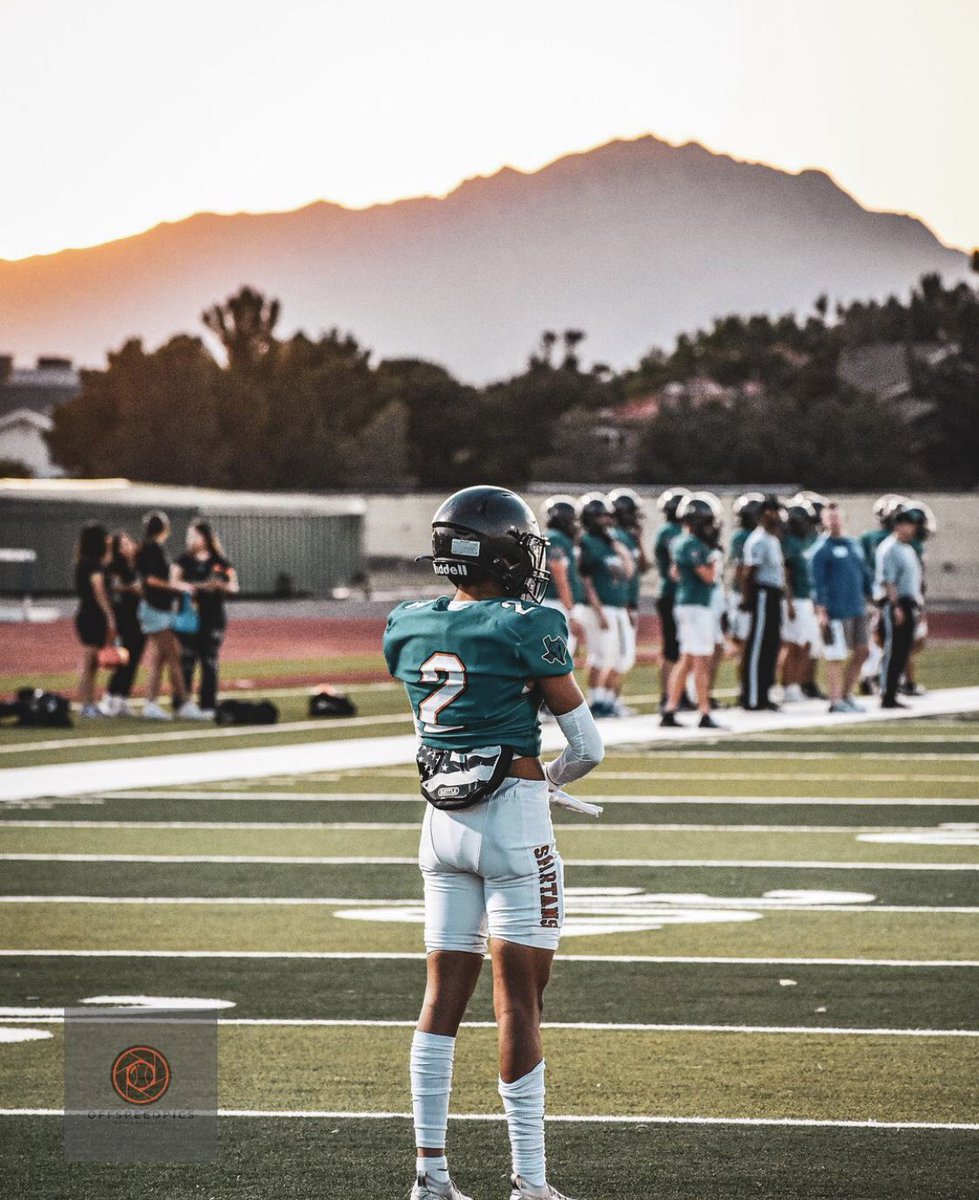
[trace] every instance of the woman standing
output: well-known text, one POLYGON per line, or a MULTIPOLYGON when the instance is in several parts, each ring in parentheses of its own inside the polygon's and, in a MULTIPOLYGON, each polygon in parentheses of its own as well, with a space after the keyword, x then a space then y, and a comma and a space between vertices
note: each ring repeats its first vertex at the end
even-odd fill
POLYGON ((427 989, 411 1049, 410 1068, 416 1143, 416 1177, 411 1200, 468 1200, 449 1177, 445 1146, 455 1038, 482 966, 488 938, 492 956, 494 1004, 499 1032, 499 1091, 507 1117, 512 1153, 511 1200, 567 1200, 546 1181, 544 1143, 544 1065, 540 1033, 541 1003, 564 918, 563 865, 554 840, 549 801, 597 813, 559 790, 595 767, 604 755, 600 735, 574 677, 564 613, 539 603, 549 576, 544 568, 546 544, 533 513, 519 496, 498 487, 469 487, 441 505, 433 521, 433 564, 436 574, 454 584, 455 596, 401 604, 390 614, 383 642, 390 673, 404 682, 419 733, 418 765, 426 806, 419 859, 424 882, 427 989), (539 708, 545 702, 569 743, 557 760, 542 765, 539 708))
POLYGON ((94 702, 95 683, 98 669, 98 653, 116 635, 115 620, 106 589, 105 570, 108 553, 108 533, 103 525, 92 522, 82 528, 76 552, 75 589, 80 603, 75 618, 76 629, 83 651, 79 691, 82 718, 96 718, 103 715, 94 702))
POLYGON ((135 716, 130 703, 131 691, 147 639, 139 623, 138 608, 142 587, 136 567, 137 544, 126 531, 120 530, 112 535, 107 577, 118 637, 128 654, 128 661, 115 669, 99 707, 104 716, 135 716))
POLYGON ((199 662, 201 670, 200 709, 203 717, 210 719, 215 715, 218 686, 218 661, 227 623, 224 596, 237 593, 239 589, 236 571, 225 555, 222 547, 209 522, 198 519, 188 527, 185 552, 176 562, 178 580, 194 585, 200 627, 196 633, 179 635, 183 681, 188 694, 192 694, 194 671, 199 662))
POLYGON ((153 720, 170 720, 170 714, 157 702, 164 668, 168 671, 177 718, 184 719, 201 719, 202 715, 198 706, 188 698, 180 667, 180 649, 172 626, 174 598, 181 593, 193 594, 193 586, 177 581, 176 569, 171 567, 163 546, 170 534, 170 524, 165 512, 153 511, 144 518, 143 539, 136 555, 136 567, 142 583, 143 596, 138 605, 138 615, 141 628, 153 652, 143 717, 153 720))

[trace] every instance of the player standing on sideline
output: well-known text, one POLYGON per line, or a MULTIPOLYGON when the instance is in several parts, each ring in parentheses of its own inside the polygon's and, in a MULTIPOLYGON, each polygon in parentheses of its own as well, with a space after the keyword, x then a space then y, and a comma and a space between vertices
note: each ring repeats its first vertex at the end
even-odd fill
POLYGON ((760 492, 747 492, 736 498, 733 507, 733 514, 738 525, 731 537, 728 556, 732 569, 729 593, 729 624, 732 638, 741 651, 748 637, 750 625, 750 614, 741 607, 744 578, 744 561, 743 556, 744 544, 751 532, 757 527, 759 507, 766 497, 760 492))
POLYGON ((573 656, 579 641, 583 640, 582 614, 587 599, 578 568, 579 549, 576 542, 580 533, 574 497, 565 495, 555 495, 546 500, 541 510, 547 533, 548 540, 546 565, 550 575, 542 603, 563 612, 568 622, 569 631, 568 648, 573 656))
POLYGON ((722 509, 717 497, 708 492, 696 492, 684 498, 676 511, 684 532, 671 543, 672 569, 677 586, 675 611, 679 641, 680 658, 671 678, 669 696, 661 717, 661 727, 677 727, 676 714, 691 670, 694 674, 700 728, 720 728, 712 718, 709 692, 711 666, 716 646, 714 613, 710 604, 718 566, 712 559, 711 542, 715 542, 722 509))
POLYGON ((855 539, 844 533, 844 512, 835 502, 827 507, 824 518, 826 531, 810 554, 816 613, 823 639, 831 713, 864 712, 851 694, 868 651, 867 604, 871 594, 871 582, 861 548, 855 539), (850 657, 845 669, 841 664, 850 657))
POLYGON ((810 675, 810 659, 822 656, 822 639, 813 604, 810 561, 807 552, 817 520, 816 510, 810 501, 795 497, 786 507, 786 531, 782 541, 787 583, 787 595, 783 605, 781 638, 783 645, 781 666, 784 702, 799 702, 806 698, 801 686, 810 675), (790 618, 788 608, 791 601, 795 614, 790 618))
MULTIPOLYGON (((876 578, 876 553, 879 546, 892 533, 892 520, 897 508, 908 502, 897 494, 891 493, 880 496, 874 503, 872 511, 877 525, 867 529, 859 536, 859 543, 864 554, 867 569, 872 579, 876 578)), ((880 669, 881 651, 877 636, 880 614, 879 607, 874 607, 869 620, 869 653, 861 668, 861 694, 869 696, 874 694, 880 669)), ((878 592, 875 585, 874 604, 878 606, 883 602, 883 591, 878 592)))
POLYGON ((711 606, 714 630, 714 647, 709 671, 708 686, 708 700, 712 711, 722 706, 714 694, 719 670, 727 648, 727 631, 729 627, 728 597, 724 579, 725 565, 722 537, 723 522, 719 508, 717 521, 705 527, 704 538, 710 549, 710 562, 715 566, 715 577, 711 594, 711 606))
POLYGON ((670 678, 680 656, 674 611, 676 590, 676 583, 671 574, 672 561, 670 551, 671 542, 683 532, 676 516, 678 507, 685 497, 690 494, 687 488, 677 487, 664 491, 658 499, 657 506, 663 517, 663 523, 657 531, 654 543, 654 556, 660 578, 660 586, 657 602, 657 610, 660 620, 662 647, 661 686, 661 710, 665 710, 670 690, 670 678))
MULTIPOLYGON (((803 549, 809 555, 823 531, 824 513, 831 502, 826 496, 811 490, 802 490, 786 503, 793 504, 799 501, 810 503, 815 511, 816 520, 813 528, 803 540, 803 549)), ((808 657, 806 674, 801 684, 803 696, 810 699, 827 700, 827 696, 821 689, 817 681, 817 666, 822 657, 822 638, 817 638, 813 653, 808 657)))
MULTIPOLYGON (((770 700, 769 692, 774 680, 780 644, 782 601, 785 591, 785 567, 779 534, 783 524, 784 511, 775 495, 766 495, 759 508, 759 525, 749 536, 744 545, 744 589, 741 607, 751 615, 749 635, 743 655, 740 704, 748 711, 775 710, 779 707, 770 700)), ((789 596, 788 609, 790 616, 794 614, 794 606, 789 596)))
POLYGON ((480 973, 489 935, 499 1042, 499 1088, 507 1118, 513 1157, 511 1200, 568 1200, 546 1182, 544 1138, 544 1065, 540 1035, 542 1000, 564 917, 563 868, 554 837, 548 801, 596 814, 599 810, 572 799, 560 789, 593 769, 603 758, 602 740, 573 676, 564 615, 538 603, 546 586, 545 540, 532 513, 520 497, 504 489, 484 486, 464 489, 447 499, 433 517, 433 567, 456 587, 452 598, 400 603, 389 616, 383 649, 391 674, 405 683, 420 739, 418 764, 426 806, 419 854, 425 893, 426 992, 411 1050, 411 1078, 417 1158, 412 1200, 468 1200, 450 1179, 445 1151, 455 1037, 480 973), (546 768, 541 764, 538 707, 546 702, 569 744, 546 768))
POLYGON ((614 509, 605 494, 587 493, 579 502, 579 517, 583 531, 581 538, 579 568, 588 602, 586 611, 585 629, 588 652, 588 702, 595 717, 618 717, 615 703, 623 672, 629 665, 631 645, 634 658, 634 641, 628 610, 635 567, 632 555, 614 530, 614 509))
POLYGON ((615 714, 622 717, 635 715, 634 711, 622 703, 621 692, 625 677, 635 664, 641 585, 641 578, 649 569, 651 564, 645 552, 642 539, 644 514, 641 499, 633 489, 621 487, 612 490, 609 495, 615 514, 616 532, 632 556, 634 565, 634 573, 630 582, 630 592, 627 608, 630 638, 626 654, 620 670, 621 675, 613 703, 615 714))
MULTIPOLYGON (((918 617, 915 629, 915 638, 900 689, 901 694, 911 697, 926 695, 926 690, 917 681, 916 659, 924 648, 928 632, 927 617, 924 602, 918 617)), ((937 532, 937 523, 932 509, 923 502, 909 501, 908 506, 920 513, 916 532, 911 544, 919 558, 922 570, 922 598, 927 595, 926 540, 937 532)))
POLYGON ((876 556, 877 580, 884 589, 885 597, 882 609, 883 651, 880 673, 881 707, 887 709, 909 707, 897 700, 897 691, 914 644, 917 621, 923 605, 921 561, 912 544, 915 534, 924 518, 921 508, 913 506, 899 508, 895 515, 893 532, 879 545, 876 556))

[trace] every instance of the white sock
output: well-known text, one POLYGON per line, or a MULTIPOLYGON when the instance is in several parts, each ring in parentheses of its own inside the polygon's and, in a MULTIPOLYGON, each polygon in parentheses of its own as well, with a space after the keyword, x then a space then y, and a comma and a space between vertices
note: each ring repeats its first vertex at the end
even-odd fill
POLYGON ((545 1064, 543 1059, 533 1070, 514 1082, 507 1083, 500 1079, 498 1085, 506 1114, 510 1139, 514 1172, 533 1187, 543 1187, 546 1181, 544 1131, 545 1064))
MULTIPOLYGON (((416 1031, 413 1037, 410 1056, 410 1072, 416 1147, 436 1150, 445 1146, 455 1040, 451 1037, 416 1031)), ((434 1158, 423 1160, 428 1163, 438 1161, 434 1158)))
POLYGON ((588 688, 588 704, 591 706, 598 702, 600 689, 594 687, 588 688))
POLYGON ((450 1179, 446 1155, 440 1156, 420 1156, 416 1158, 416 1173, 427 1177, 430 1181, 441 1184, 448 1184, 450 1179))

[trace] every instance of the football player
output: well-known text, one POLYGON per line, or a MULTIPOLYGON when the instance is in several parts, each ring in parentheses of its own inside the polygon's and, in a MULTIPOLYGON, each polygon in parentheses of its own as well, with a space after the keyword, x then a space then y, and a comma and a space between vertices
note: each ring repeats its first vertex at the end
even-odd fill
POLYGON ((548 540, 546 565, 550 575, 542 602, 546 606, 558 609, 564 613, 568 622, 569 632, 568 647, 573 656, 579 641, 583 640, 582 616, 587 600, 578 567, 580 551, 576 542, 580 533, 574 497, 564 495, 555 495, 546 500, 541 510, 548 540))
POLYGON ((420 865, 424 882, 427 989, 411 1049, 410 1071, 417 1156, 412 1200, 468 1200, 450 1178, 446 1155, 446 1129, 456 1034, 482 968, 488 937, 499 1035, 499 1089, 508 1123, 513 1160, 510 1200, 566 1200, 546 1179, 544 1141, 544 1063, 539 1032, 542 1001, 564 916, 563 866, 554 836, 548 802, 598 814, 599 810, 572 799, 561 789, 597 766, 603 756, 602 740, 572 673, 565 614, 540 604, 547 581, 546 544, 534 515, 520 497, 500 487, 465 488, 445 501, 434 516, 431 560, 436 574, 452 584, 453 595, 399 604, 389 616, 383 646, 390 672, 405 684, 419 736, 418 763, 422 792, 428 802, 422 826, 420 865), (550 708, 569 743, 556 759, 543 766, 538 710, 542 700, 550 708))
POLYGON ((786 505, 786 526, 782 541, 787 586, 782 615, 782 653, 781 670, 784 702, 798 702, 806 698, 801 686, 811 675, 811 658, 821 657, 822 639, 813 604, 810 560, 807 553, 818 520, 815 505, 798 495, 786 505))
POLYGON ((578 513, 583 531, 580 544, 581 555, 579 568, 588 602, 585 612, 585 629, 588 652, 588 699, 593 715, 600 717, 617 717, 616 700, 624 674, 635 658, 635 638, 628 611, 632 593, 631 584, 636 569, 633 555, 615 531, 613 506, 607 496, 593 491, 579 500, 578 513))
MULTIPOLYGON (((909 501, 897 494, 889 493, 879 497, 873 504, 873 514, 876 524, 863 532, 859 538, 859 543, 864 554, 867 568, 872 578, 876 578, 876 552, 881 543, 892 532, 894 515, 899 507, 909 501)), ((881 652, 878 636, 879 607, 883 599, 883 592, 875 588, 875 608, 871 611, 869 631, 869 653, 861 668, 860 692, 864 695, 874 695, 880 668, 881 652)))
POLYGON ((716 545, 722 512, 719 500, 710 492, 697 492, 684 497, 675 513, 684 531, 670 545, 673 579, 677 586, 675 608, 680 656, 671 678, 669 695, 661 717, 661 726, 677 727, 676 716, 689 674, 693 672, 701 728, 720 728, 711 717, 710 688, 711 668, 716 649, 715 616, 712 606, 712 595, 718 571, 712 548, 716 545))
MULTIPOLYGON (((780 536, 786 513, 775 495, 767 495, 759 506, 759 524, 744 543, 744 588, 741 608, 751 613, 751 624, 742 662, 740 703, 743 708, 752 711, 778 709, 768 694, 773 683, 780 645, 782 600, 785 595, 785 568, 780 536)), ((790 614, 795 610, 790 596, 788 606, 790 614)))
POLYGON ((663 522, 657 531, 654 543, 654 556, 660 578, 660 586, 657 601, 657 611, 660 619, 662 650, 661 681, 661 710, 665 710, 670 689, 670 678, 680 656, 674 610, 675 604, 676 584, 671 573, 672 560, 670 554, 670 545, 683 531, 676 514, 680 503, 689 493, 688 488, 674 487, 662 492, 656 504, 663 517, 663 522))
POLYGON ((897 699, 897 691, 916 640, 916 626, 923 607, 923 576, 921 560, 912 543, 925 524, 924 511, 912 502, 898 507, 893 519, 893 531, 877 548, 875 583, 884 590, 884 598, 881 613, 883 643, 880 673, 881 708, 901 708, 907 706, 897 699))
POLYGON ((629 645, 622 664, 621 676, 613 705, 616 715, 623 716, 636 715, 621 702, 621 690, 625 676, 635 665, 641 583, 642 576, 649 570, 651 564, 646 554, 643 542, 643 527, 644 515, 641 498, 633 489, 619 486, 608 494, 615 513, 615 530, 632 556, 634 564, 634 573, 630 582, 630 592, 627 609, 630 625, 629 645))
POLYGON ((759 508, 765 497, 762 492, 751 491, 738 496, 733 504, 733 513, 737 526, 730 539, 728 559, 731 566, 730 586, 728 591, 729 607, 728 612, 729 630, 740 656, 747 638, 750 626, 750 614, 742 609, 742 600, 744 577, 744 567, 743 550, 745 541, 757 525, 759 508))
POLYGON ((933 510, 926 503, 915 501, 909 503, 917 516, 916 529, 911 545, 920 560, 922 572, 922 605, 915 628, 915 637, 899 691, 906 696, 921 696, 926 694, 926 690, 917 682, 917 668, 916 661, 926 642, 928 631, 927 615, 924 605, 927 592, 926 564, 927 566, 926 541, 937 532, 937 523, 933 510))

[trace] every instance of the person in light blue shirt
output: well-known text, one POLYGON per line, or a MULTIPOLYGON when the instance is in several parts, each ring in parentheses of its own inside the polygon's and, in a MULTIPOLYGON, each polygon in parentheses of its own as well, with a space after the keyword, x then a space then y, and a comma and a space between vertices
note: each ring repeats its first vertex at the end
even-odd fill
POLYGON ((830 503, 824 513, 826 532, 810 550, 815 611, 823 639, 831 713, 840 713, 864 711, 851 695, 869 651, 867 606, 871 596, 871 580, 863 550, 857 540, 844 532, 844 513, 838 504, 830 503))

